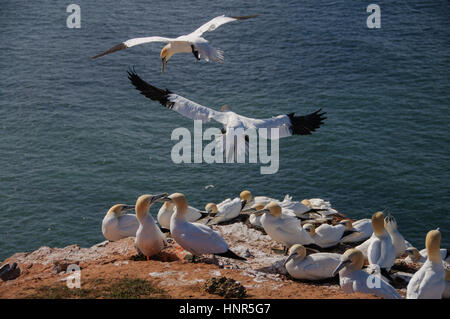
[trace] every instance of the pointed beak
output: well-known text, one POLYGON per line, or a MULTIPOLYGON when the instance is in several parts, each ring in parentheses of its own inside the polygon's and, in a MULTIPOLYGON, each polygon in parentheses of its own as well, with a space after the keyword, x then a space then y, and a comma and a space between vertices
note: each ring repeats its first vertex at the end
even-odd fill
POLYGON ((334 271, 333 271, 332 275, 334 276, 338 273, 339 273, 340 270, 345 267, 352 262, 349 260, 344 260, 346 261, 341 261, 334 271))
POLYGON ((247 201, 246 200, 242 200, 241 203, 241 212, 247 203, 247 201))
POLYGON ((268 209, 261 209, 263 210, 255 211, 254 214, 256 216, 260 216, 264 214, 264 213, 268 213, 271 211, 268 209))
POLYGON ((295 252, 291 254, 286 258, 286 259, 283 264, 284 268, 285 267, 287 263, 297 255, 297 253, 295 252))
POLYGON ((123 211, 135 210, 133 209, 135 209, 135 205, 127 205, 123 207, 123 211))
POLYGON ((245 209, 240 212, 245 213, 251 214, 250 213, 256 212, 256 209, 254 208, 249 208, 245 209))
POLYGON ((163 194, 154 195, 152 198, 151 202, 152 204, 156 202, 162 202, 166 201, 166 199, 168 195, 168 193, 161 193, 163 194))
POLYGON ((162 67, 161 72, 162 74, 165 70, 165 68, 167 61, 165 56, 163 59, 162 57, 162 67))

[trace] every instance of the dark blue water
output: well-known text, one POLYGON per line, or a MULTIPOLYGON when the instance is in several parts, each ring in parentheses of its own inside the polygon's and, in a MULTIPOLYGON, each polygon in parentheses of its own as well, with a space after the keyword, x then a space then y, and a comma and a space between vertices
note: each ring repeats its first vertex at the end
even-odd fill
POLYGON ((74 243, 89 246, 102 240, 101 221, 107 209, 117 202, 132 203, 143 193, 183 191, 193 206, 203 207, 205 203, 237 195, 243 189, 280 198, 287 193, 298 199, 320 197, 330 201, 338 210, 355 218, 370 217, 373 212, 388 207, 397 219, 403 236, 422 249, 427 231, 440 226, 443 235, 442 246, 449 246, 450 156, 450 75, 450 5, 448 1, 381 1, 381 29, 367 29, 367 1, 226 1, 77 1, 81 8, 81 29, 66 28, 66 3, 51 1, 4 1, 0 8, 0 133, 0 260, 18 251, 30 251, 43 245, 62 246, 74 243), (157 86, 165 87, 199 103, 215 108, 228 104, 238 113, 253 117, 264 117, 291 112, 308 113, 321 107, 328 112, 327 123, 311 136, 296 136, 280 140, 280 169, 276 175, 260 175, 260 164, 172 164, 170 153, 175 142, 169 139, 175 127, 194 128, 191 121, 141 96, 128 81, 125 70, 133 66, 144 79, 157 86), (227 24, 206 36, 211 43, 225 52, 224 64, 197 62, 191 54, 178 54, 171 59, 164 74, 160 74, 159 44, 142 45, 92 61, 87 58, 131 37, 158 35, 175 36, 190 32, 216 15, 247 15, 260 13, 259 18, 227 24), (209 183, 216 187, 204 190, 209 183))

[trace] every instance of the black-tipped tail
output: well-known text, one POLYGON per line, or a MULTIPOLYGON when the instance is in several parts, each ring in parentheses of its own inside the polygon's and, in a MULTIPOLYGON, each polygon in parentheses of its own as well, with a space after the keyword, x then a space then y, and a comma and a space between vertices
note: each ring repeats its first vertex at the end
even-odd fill
POLYGON ((320 109, 315 112, 307 115, 301 116, 296 116, 292 113, 288 114, 291 124, 290 128, 293 135, 309 135, 322 125, 324 120, 327 118, 323 116, 327 113, 325 112, 320 113, 322 109, 320 109))
POLYGON ((246 261, 247 259, 243 257, 241 257, 237 255, 233 252, 230 250, 226 251, 228 252, 218 254, 216 253, 215 255, 229 258, 233 259, 246 261))
POLYGON ((166 233, 170 233, 170 230, 166 228, 160 227, 161 232, 166 233))

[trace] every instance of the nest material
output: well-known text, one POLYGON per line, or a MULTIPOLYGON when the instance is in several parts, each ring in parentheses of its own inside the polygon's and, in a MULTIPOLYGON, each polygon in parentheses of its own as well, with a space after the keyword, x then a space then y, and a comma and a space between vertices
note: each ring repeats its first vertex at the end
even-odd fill
POLYGON ((221 296, 225 298, 243 298, 247 296, 246 288, 238 282, 231 278, 229 278, 222 276, 224 277, 213 277, 209 279, 205 282, 204 287, 205 291, 211 294, 215 294, 221 296))

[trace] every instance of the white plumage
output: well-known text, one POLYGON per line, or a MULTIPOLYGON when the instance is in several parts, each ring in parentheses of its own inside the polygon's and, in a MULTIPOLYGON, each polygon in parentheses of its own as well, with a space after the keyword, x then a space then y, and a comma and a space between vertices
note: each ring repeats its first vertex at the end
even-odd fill
POLYGON ((230 221, 239 216, 242 207, 242 203, 240 198, 236 198, 232 199, 229 198, 216 205, 214 217, 206 224, 210 225, 230 221))
POLYGON ((384 216, 382 212, 378 212, 372 215, 372 226, 374 230, 373 238, 370 241, 367 251, 367 257, 370 265, 376 265, 389 271, 395 261, 396 255, 396 251, 390 236, 386 231, 384 227, 384 216))
POLYGON ((134 206, 129 206, 121 204, 112 206, 105 216, 102 222, 102 232, 105 238, 110 241, 116 241, 125 238, 130 237, 134 237, 139 226, 139 223, 135 214, 124 214, 123 212, 134 208, 134 206))
POLYGON ((394 217, 389 213, 387 214, 389 215, 385 217, 385 228, 386 230, 389 234, 396 251, 396 257, 399 257, 405 253, 406 247, 405 239, 404 238, 398 230, 398 228, 397 223, 394 217))
MULTIPOLYGON (((170 229, 170 221, 173 214, 176 209, 173 203, 169 202, 165 202, 161 207, 158 212, 157 218, 158 222, 163 228, 170 229)), ((196 221, 206 216, 207 214, 189 205, 185 217, 187 221, 192 222, 196 221)))
POLYGON ((341 242, 344 243, 355 243, 364 241, 371 237, 373 233, 373 229, 371 221, 371 219, 366 218, 364 219, 358 220, 352 223, 353 227, 356 232, 353 233, 346 236, 342 238, 341 242))
POLYGON ((315 244, 322 248, 326 248, 334 246, 339 244, 341 240, 346 229, 346 226, 342 224, 332 225, 327 224, 323 224, 316 228, 311 224, 306 224, 302 227, 310 234, 312 239, 313 239, 315 244))

